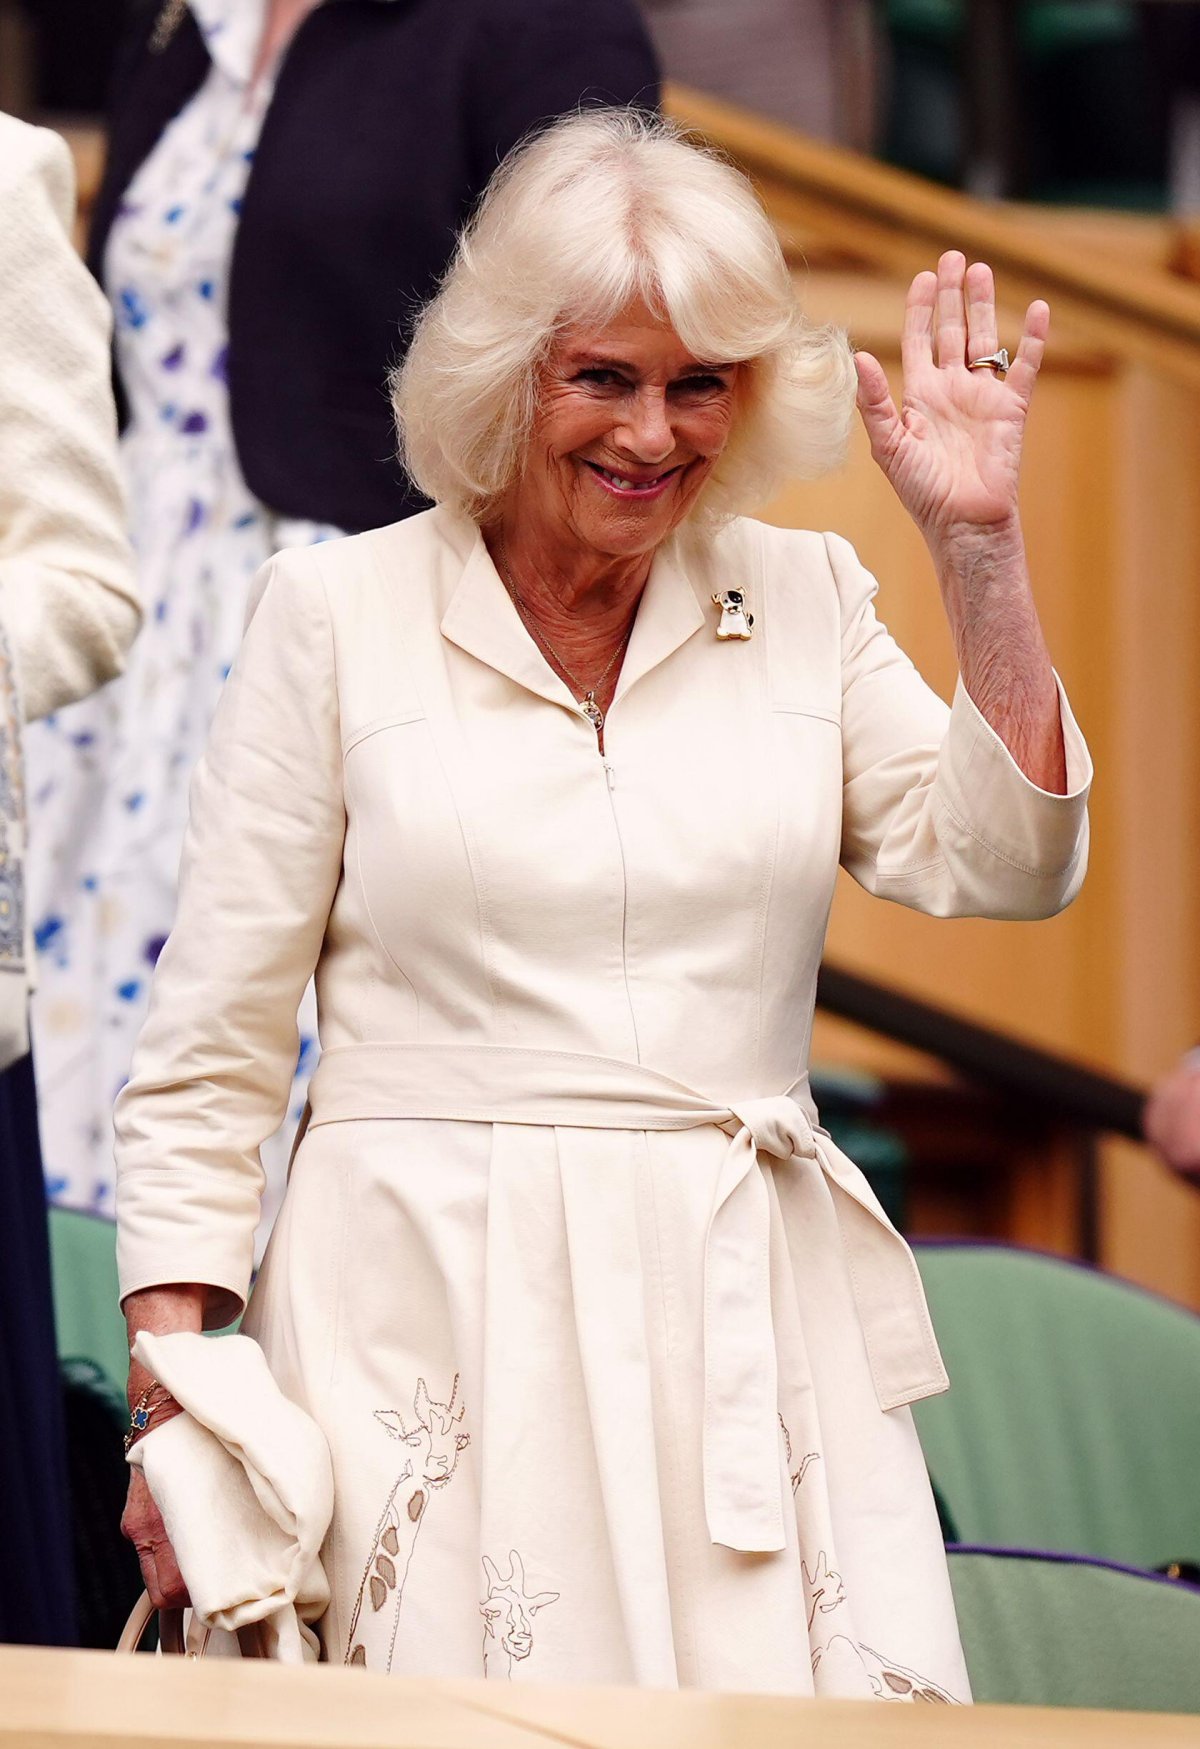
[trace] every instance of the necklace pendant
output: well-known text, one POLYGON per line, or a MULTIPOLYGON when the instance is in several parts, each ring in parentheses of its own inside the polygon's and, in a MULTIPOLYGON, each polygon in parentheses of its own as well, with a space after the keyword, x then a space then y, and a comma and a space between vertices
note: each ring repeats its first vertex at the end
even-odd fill
POLYGON ((738 589, 729 589, 712 595, 712 603, 720 609, 720 617, 716 630, 718 641, 735 640, 746 641, 751 637, 755 617, 746 610, 744 592, 738 589))
POLYGON ((604 715, 595 700, 593 692, 589 691, 580 702, 581 708, 590 721, 598 735, 603 728, 604 724, 604 715))

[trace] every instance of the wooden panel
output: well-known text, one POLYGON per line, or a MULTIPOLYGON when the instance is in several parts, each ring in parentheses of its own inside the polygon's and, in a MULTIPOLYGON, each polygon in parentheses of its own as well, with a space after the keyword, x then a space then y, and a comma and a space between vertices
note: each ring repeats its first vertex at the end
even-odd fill
POLYGON ((328 1667, 296 1669, 232 1660, 201 1661, 0 1647, 0 1744, 17 1749, 246 1749, 544 1749, 567 1744, 586 1749, 716 1749, 739 1743, 762 1749, 819 1749, 833 1741, 842 1749, 1076 1749, 1124 1749, 1133 1741, 1150 1749, 1195 1749, 1196 1719, 1161 1715, 992 1706, 964 1709, 612 1689, 548 1689, 522 1684, 420 1682, 328 1667))

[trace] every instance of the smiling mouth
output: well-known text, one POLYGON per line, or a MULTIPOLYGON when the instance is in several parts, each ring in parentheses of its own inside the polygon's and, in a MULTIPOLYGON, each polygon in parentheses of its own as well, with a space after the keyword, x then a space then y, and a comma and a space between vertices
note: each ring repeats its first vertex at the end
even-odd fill
POLYGON ((586 465, 610 492, 627 498, 646 498, 655 496, 663 490, 669 482, 681 469, 677 466, 648 479, 636 480, 615 473, 592 461, 586 461, 586 465))

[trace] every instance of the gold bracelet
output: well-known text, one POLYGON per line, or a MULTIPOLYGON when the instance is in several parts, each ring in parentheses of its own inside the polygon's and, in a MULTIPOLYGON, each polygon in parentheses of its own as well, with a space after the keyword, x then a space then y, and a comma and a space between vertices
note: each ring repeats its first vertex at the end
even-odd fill
POLYGON ((152 1418, 158 1410, 175 1401, 169 1391, 155 1380, 143 1392, 130 1412, 130 1427, 124 1437, 124 1449, 127 1455, 138 1438, 149 1430, 152 1418), (161 1394, 159 1401, 153 1401, 156 1392, 161 1394))

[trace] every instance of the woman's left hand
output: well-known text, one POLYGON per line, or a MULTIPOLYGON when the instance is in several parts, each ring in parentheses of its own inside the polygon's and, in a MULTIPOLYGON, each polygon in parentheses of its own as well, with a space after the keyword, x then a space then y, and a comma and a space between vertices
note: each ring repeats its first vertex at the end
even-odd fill
POLYGON ((918 273, 908 293, 902 339, 903 385, 902 411, 897 412, 882 365, 869 353, 857 352, 858 403, 875 459, 932 547, 1016 524, 1018 475, 1025 420, 1049 328, 1049 306, 1039 299, 1028 307, 1023 334, 1005 379, 990 369, 969 369, 969 361, 993 354, 998 348, 994 277, 986 263, 967 264, 961 252, 949 251, 940 258, 937 270, 918 273))

